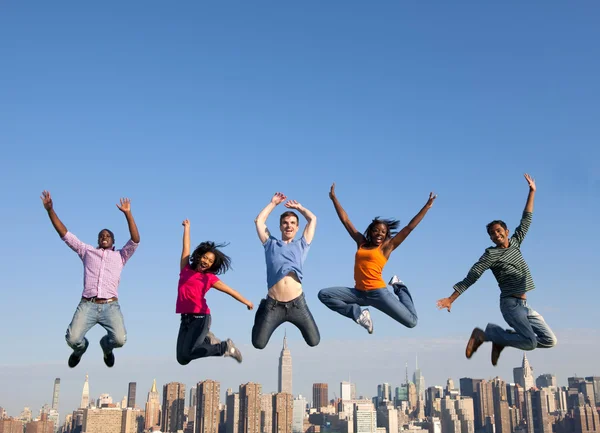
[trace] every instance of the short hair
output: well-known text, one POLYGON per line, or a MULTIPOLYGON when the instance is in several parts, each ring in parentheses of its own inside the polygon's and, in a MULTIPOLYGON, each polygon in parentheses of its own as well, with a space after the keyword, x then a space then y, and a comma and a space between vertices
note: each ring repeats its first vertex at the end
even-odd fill
POLYGON ((501 220, 495 220, 486 225, 486 230, 489 236, 490 234, 490 230, 493 226, 497 224, 504 228, 506 230, 507 230, 507 226, 505 222, 501 220))
POLYGON ((291 211, 287 211, 283 213, 282 213, 280 217, 280 225, 282 224, 284 219, 287 217, 293 216, 296 218, 297 222, 298 225, 299 223, 299 218, 297 214, 295 212, 291 211))
POLYGON ((216 275, 224 273, 231 268, 231 258, 218 249, 227 246, 227 244, 216 244, 211 241, 205 241, 198 245, 190 257, 190 267, 195 270, 196 270, 200 262, 201 257, 208 252, 215 254, 215 260, 211 267, 205 271, 216 275))
POLYGON ((375 217, 369 225, 363 235, 367 241, 367 245, 373 245, 371 234, 370 233, 373 228, 377 225, 384 224, 387 228, 386 240, 390 238, 397 233, 397 228, 399 227, 400 221, 391 219, 380 219, 380 217, 375 217))
POLYGON ((115 239, 114 234, 111 230, 104 228, 106 229, 102 229, 98 234, 98 238, 100 238, 101 233, 104 231, 108 232, 112 240, 113 244, 115 243, 115 239))

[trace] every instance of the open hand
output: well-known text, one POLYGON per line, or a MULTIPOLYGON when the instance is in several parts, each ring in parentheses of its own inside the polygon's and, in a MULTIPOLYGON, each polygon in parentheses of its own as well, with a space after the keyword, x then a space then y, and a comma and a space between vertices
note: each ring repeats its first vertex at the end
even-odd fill
POLYGON ((430 208, 432 207, 433 203, 437 197, 437 195, 432 192, 430 192, 428 200, 426 204, 427 207, 430 208))
POLYGON ((53 202, 49 191, 45 190, 42 193, 41 199, 44 207, 47 211, 49 211, 54 208, 53 207, 53 202))
POLYGON ((182 224, 184 227, 185 228, 189 228, 190 226, 190 221, 187 219, 185 219, 182 223, 182 224))
POLYGON ((295 200, 288 200, 290 201, 286 202, 284 206, 291 209, 295 209, 300 210, 302 207, 302 205, 298 202, 295 200))
POLYGON ((335 191, 335 181, 331 186, 329 194, 330 199, 332 199, 336 198, 335 191))
POLYGON ((278 205, 284 201, 285 201, 287 197, 282 193, 280 192, 276 192, 272 198, 271 201, 273 204, 278 205))
POLYGON ((449 313, 451 311, 452 301, 450 298, 444 298, 437 301, 437 308, 441 310, 443 309, 447 309, 449 313))
POLYGON ((120 201, 120 203, 116 205, 123 213, 127 213, 131 211, 130 199, 128 198, 121 198, 120 201))
POLYGON ((528 183, 530 190, 535 192, 536 190, 536 186, 534 178, 532 178, 529 174, 525 173, 524 176, 528 183))

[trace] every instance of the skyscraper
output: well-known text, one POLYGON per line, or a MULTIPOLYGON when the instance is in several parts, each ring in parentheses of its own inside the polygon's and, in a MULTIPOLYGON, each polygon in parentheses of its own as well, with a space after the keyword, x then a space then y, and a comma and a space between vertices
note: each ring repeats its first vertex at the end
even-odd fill
POLYGON ((127 407, 129 408, 133 408, 135 407, 136 395, 136 382, 130 382, 128 388, 127 407))
POLYGON ((84 409, 88 407, 89 405, 89 384, 88 380, 89 378, 87 374, 86 375, 85 382, 84 382, 80 407, 84 409))
POLYGON ((220 410, 219 406, 220 386, 219 382, 212 380, 204 380, 206 381, 199 382, 196 387, 197 391, 197 404, 195 429, 196 433, 218 433, 219 429, 220 410))
POLYGON ((273 394, 261 394, 261 433, 273 433, 273 394))
POLYGON ((415 370, 413 376, 413 381, 415 385, 417 394, 419 400, 424 400, 425 388, 425 379, 422 374, 420 369, 418 367, 418 361, 416 356, 415 361, 415 370))
POLYGON ((175 433, 179 430, 183 430, 185 399, 185 385, 178 382, 172 382, 163 386, 163 398, 161 424, 161 431, 164 433, 175 433))
POLYGON ((510 422, 510 417, 506 383, 499 378, 495 378, 491 384, 492 386, 493 402, 494 409, 495 433, 511 433, 510 422))
POLYGON ((536 387, 540 388, 547 387, 556 387, 557 383, 556 376, 552 374, 543 374, 539 376, 538 376, 535 382, 536 383, 536 387))
POLYGON ((293 397, 290 393, 281 393, 273 394, 272 424, 273 432, 282 433, 292 433, 293 415, 293 397))
POLYGON ((522 387, 526 391, 527 391, 534 386, 533 369, 530 365, 524 352, 522 366, 513 369, 514 381, 522 387))
POLYGON ((149 430, 153 427, 159 425, 160 401, 159 394, 156 387, 156 380, 154 379, 152 387, 148 394, 147 400, 145 408, 145 430, 149 430))
POLYGON ((318 410, 323 407, 327 407, 329 405, 328 396, 328 384, 324 383, 313 383, 313 393, 312 406, 318 410))
POLYGON ((305 398, 300 395, 293 400, 292 430, 292 433, 304 433, 304 421, 306 410, 307 403, 305 398))
POLYGON ((342 381, 340 384, 340 397, 342 401, 345 401, 352 400, 352 385, 350 382, 342 381))
POLYGON ((292 359, 290 351, 287 345, 287 340, 286 336, 284 336, 282 349, 279 360, 278 392, 284 392, 292 394, 292 359))
POLYGON ((261 403, 261 394, 262 388, 260 384, 250 382, 245 384, 240 385, 239 389, 240 401, 240 414, 239 418, 240 424, 239 433, 260 433, 261 403))
POLYGON ((226 395, 226 411, 227 415, 226 428, 226 433, 238 433, 239 429, 240 404, 239 397, 239 393, 233 393, 232 389, 228 389, 226 395))
POLYGON ((60 383, 60 378, 56 378, 54 382, 53 392, 52 405, 52 409, 58 411, 59 403, 60 383))

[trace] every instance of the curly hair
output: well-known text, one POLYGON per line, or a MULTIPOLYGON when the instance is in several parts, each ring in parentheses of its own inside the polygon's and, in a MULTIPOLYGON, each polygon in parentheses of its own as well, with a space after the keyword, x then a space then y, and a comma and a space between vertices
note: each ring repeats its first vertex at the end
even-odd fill
POLYGON ((377 225, 383 224, 387 227, 386 240, 394 236, 397 232, 400 222, 399 220, 387 219, 380 219, 380 217, 375 217, 369 225, 366 230, 363 234, 367 242, 367 246, 373 245, 373 241, 371 236, 371 232, 373 228, 377 225))
POLYGON ((191 255, 190 258, 190 267, 195 270, 197 269, 200 264, 200 260, 203 255, 209 252, 213 253, 215 257, 214 263, 204 272, 215 274, 222 274, 231 268, 231 258, 218 249, 229 245, 227 244, 216 244, 211 241, 205 241, 198 245, 191 255))

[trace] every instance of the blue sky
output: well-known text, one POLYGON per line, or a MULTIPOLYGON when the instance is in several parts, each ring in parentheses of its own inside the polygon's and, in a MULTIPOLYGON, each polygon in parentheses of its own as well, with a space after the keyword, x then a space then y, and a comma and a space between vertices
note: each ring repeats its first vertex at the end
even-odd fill
MULTIPOLYGON (((507 350, 494 370, 486 351, 467 363, 463 345, 473 326, 503 322, 498 307, 498 289, 490 272, 457 301, 451 314, 435 310, 435 300, 448 295, 489 243, 484 224, 497 217, 516 227, 528 192, 522 173, 531 172, 538 184, 534 221, 522 248, 537 287, 529 299, 560 337, 557 348, 528 354, 536 373, 555 372, 563 384, 569 374, 596 375, 599 336, 595 269, 598 262, 596 215, 600 209, 599 128, 600 107, 598 3, 588 0, 572 5, 542 2, 376 2, 179 2, 175 5, 158 2, 4 2, 0 8, 0 144, 3 150, 1 181, 3 242, 0 262, 2 349, 0 353, 0 405, 16 416, 25 405, 37 409, 50 399, 54 377, 62 377, 61 416, 77 407, 85 374, 90 373, 92 396, 108 391, 117 400, 126 394, 128 381, 138 381, 138 404, 142 405, 152 382, 220 380, 224 389, 253 379, 274 392, 283 327, 276 332, 266 350, 258 352, 249 345, 254 313, 217 291, 208 295, 215 335, 236 341, 246 357, 241 366, 228 359, 201 360, 180 368, 174 356, 179 317, 174 313, 183 218, 191 219, 192 242, 227 241, 234 268, 222 279, 256 303, 267 294, 263 251, 255 233, 253 219, 277 190, 311 209, 319 218, 315 239, 305 266, 304 290, 323 337, 319 348, 309 349, 291 324, 285 327, 294 359, 294 392, 309 395, 312 382, 330 382, 330 389, 350 374, 360 394, 374 395, 377 383, 399 384, 407 361, 413 369, 415 353, 429 385, 469 375, 512 377, 512 368, 520 363, 521 352, 507 350), (120 299, 128 330, 128 344, 116 353, 116 367, 109 371, 102 363, 98 327, 90 332, 91 347, 76 370, 68 370, 64 333, 81 294, 82 267, 78 257, 61 242, 51 226, 38 198, 43 188, 52 191, 56 211, 68 228, 84 241, 93 242, 100 228, 111 227, 120 246, 128 239, 126 221, 115 206, 120 196, 130 197, 143 242, 121 275, 120 299), (334 180, 340 201, 357 227, 364 229, 374 216, 396 217, 406 224, 425 202, 431 190, 439 195, 432 211, 389 260, 383 277, 397 273, 411 288, 421 321, 411 330, 374 311, 375 333, 369 337, 361 327, 323 307, 315 296, 321 287, 353 284, 353 242, 338 221, 327 194, 334 180)), ((275 233, 279 208, 268 224, 275 233)))

